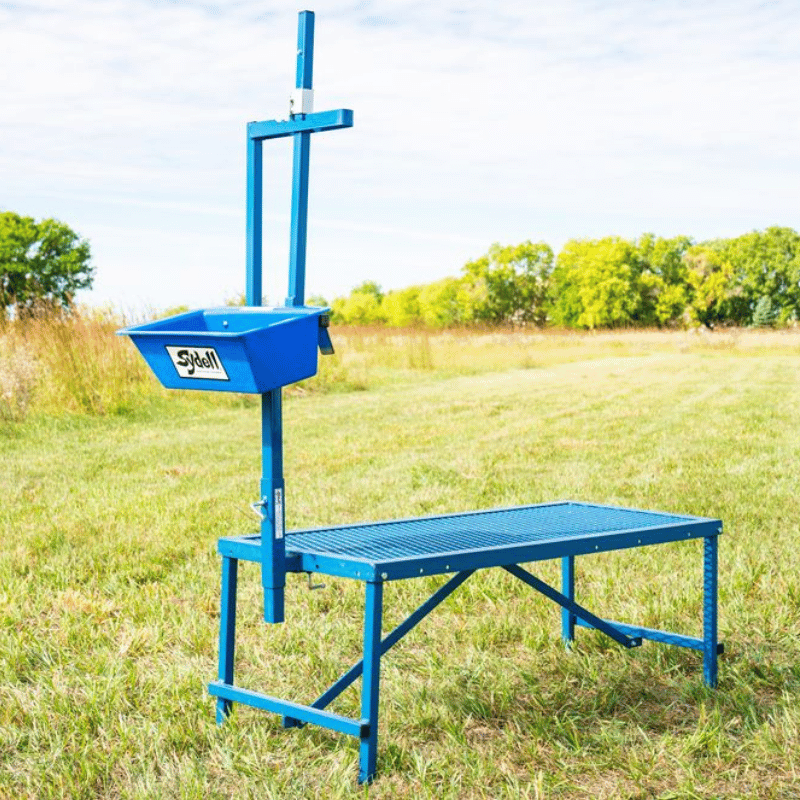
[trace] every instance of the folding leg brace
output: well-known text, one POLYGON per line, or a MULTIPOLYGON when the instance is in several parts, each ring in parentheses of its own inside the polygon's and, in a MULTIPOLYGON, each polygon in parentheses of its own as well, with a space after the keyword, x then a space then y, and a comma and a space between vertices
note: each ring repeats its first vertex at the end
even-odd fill
POLYGON ((234 701, 283 715, 284 727, 299 727, 310 722, 360 739, 359 783, 369 783, 374 777, 376 768, 379 698, 380 658, 442 602, 472 574, 473 570, 464 571, 455 575, 442 586, 424 603, 385 637, 381 639, 383 596, 383 582, 365 583, 364 657, 339 678, 333 685, 310 705, 295 703, 233 686, 234 668, 236 597, 238 560, 223 555, 220 632, 219 679, 208 687, 210 693, 217 698, 217 721, 222 724, 229 714, 234 701), (355 720, 326 711, 326 707, 360 677, 362 682, 361 719, 355 720))
MULTIPOLYGON (((703 561, 703 639, 607 620, 599 620, 603 625, 596 625, 598 618, 592 619, 593 615, 577 612, 578 607, 575 603, 575 573, 574 556, 562 557, 562 594, 548 586, 544 593, 562 606, 562 637, 568 647, 574 642, 576 625, 598 629, 607 633, 627 647, 635 646, 645 639, 680 647, 697 650, 703 653, 704 681, 707 686, 716 688, 718 675, 718 656, 724 652, 724 644, 718 641, 718 536, 704 537, 703 561), (629 644, 608 632, 609 627, 621 636, 630 637, 629 644)), ((545 585, 517 567, 511 568, 507 570, 540 591, 545 585)))

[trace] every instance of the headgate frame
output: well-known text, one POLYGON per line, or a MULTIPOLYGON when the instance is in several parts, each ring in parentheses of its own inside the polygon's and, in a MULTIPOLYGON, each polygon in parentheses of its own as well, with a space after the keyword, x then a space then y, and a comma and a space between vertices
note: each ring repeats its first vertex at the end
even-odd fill
MULTIPOLYGON (((354 113, 348 109, 313 112, 313 87, 314 15, 313 11, 301 11, 299 15, 296 78, 296 87, 291 97, 289 119, 284 121, 250 122, 247 126, 247 198, 246 303, 249 307, 262 305, 262 249, 263 169, 262 146, 265 140, 294 136, 290 245, 287 307, 303 307, 305 302, 305 281, 310 145, 311 133, 352 127, 354 113)), ((285 485, 283 473, 282 408, 281 387, 262 394, 262 473, 260 491, 262 559, 262 581, 264 592, 264 621, 276 623, 284 621, 285 553, 285 485)), ((333 351, 328 340, 328 352, 333 351)))

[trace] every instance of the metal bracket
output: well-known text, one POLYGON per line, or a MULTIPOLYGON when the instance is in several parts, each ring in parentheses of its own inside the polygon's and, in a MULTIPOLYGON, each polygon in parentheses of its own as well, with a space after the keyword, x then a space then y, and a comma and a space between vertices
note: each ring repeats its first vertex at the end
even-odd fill
POLYGON ((262 499, 254 502, 249 505, 250 509, 255 513, 258 518, 262 521, 267 518, 267 516, 262 509, 266 509, 268 500, 266 498, 262 498, 262 499))
POLYGON ((291 92, 290 99, 290 116, 300 115, 304 115, 313 113, 313 101, 314 93, 312 89, 304 88, 296 88, 291 92))
POLYGON ((328 330, 330 322, 330 314, 323 314, 318 317, 319 322, 318 337, 318 343, 321 353, 325 355, 330 355, 334 354, 334 349, 328 330))
POLYGON ((308 589, 311 591, 325 588, 326 584, 323 583, 315 584, 312 581, 312 572, 307 570, 308 589))

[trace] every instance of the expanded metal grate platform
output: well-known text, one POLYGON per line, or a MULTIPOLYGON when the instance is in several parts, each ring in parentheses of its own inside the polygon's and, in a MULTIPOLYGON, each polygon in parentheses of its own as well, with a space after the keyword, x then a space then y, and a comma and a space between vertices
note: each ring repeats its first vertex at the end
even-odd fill
MULTIPOLYGON (((719 520, 698 517, 567 501, 494 510, 294 531, 286 534, 287 570, 315 572, 365 580, 391 580, 597 552, 661 543, 718 534, 721 524, 719 520)), ((261 536, 221 538, 219 545, 222 555, 253 561, 261 561, 261 536)))
POLYGON ((639 647, 645 639, 702 652, 704 677, 707 686, 716 686, 718 655, 724 650, 717 637, 717 540, 723 524, 717 519, 566 501, 503 509, 286 532, 285 537, 285 570, 315 572, 358 579, 365 583, 364 632, 364 656, 310 704, 296 703, 234 685, 233 674, 237 572, 239 560, 262 562, 265 544, 259 535, 220 538, 218 547, 223 557, 219 680, 209 684, 209 692, 217 698, 218 720, 224 720, 235 702, 282 715, 287 728, 313 723, 360 739, 360 782, 372 781, 376 766, 380 659, 477 570, 498 566, 562 607, 562 637, 568 645, 574 641, 576 625, 597 629, 626 648, 639 647), (689 539, 703 538, 703 634, 701 638, 613 621, 598 616, 575 601, 575 556, 689 539), (391 632, 382 635, 383 588, 385 581, 454 572, 434 593, 391 632), (345 717, 328 711, 329 704, 361 677, 361 717, 345 717), (560 557, 562 565, 562 588, 560 592, 519 565, 523 563, 560 557))

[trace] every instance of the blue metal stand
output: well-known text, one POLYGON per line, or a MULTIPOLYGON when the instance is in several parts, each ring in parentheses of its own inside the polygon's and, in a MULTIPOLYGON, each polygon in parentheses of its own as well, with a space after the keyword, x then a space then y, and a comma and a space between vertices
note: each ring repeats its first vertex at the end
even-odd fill
MULTIPOLYGON (((216 701, 218 723, 224 722, 236 702, 281 715, 286 728, 312 723, 359 739, 359 783, 370 783, 376 774, 381 658, 477 570, 500 567, 562 607, 562 639, 571 648, 577 625, 599 630, 626 648, 639 647, 644 639, 702 651, 706 685, 717 685, 717 657, 723 650, 717 639, 717 537, 723 531, 719 520, 572 502, 565 502, 301 531, 285 531, 281 387, 262 393, 262 471, 259 502, 261 522, 259 535, 219 539, 222 562, 218 680, 208 686, 216 701), (315 572, 361 580, 365 585, 363 657, 309 705, 234 686, 235 631, 238 561, 257 562, 261 568, 264 620, 273 623, 283 622, 286 572, 315 572), (603 619, 575 602, 575 557, 580 555, 699 538, 704 542, 703 597, 703 635, 701 639, 603 619), (440 574, 450 575, 446 582, 390 633, 382 637, 383 588, 386 581, 440 574), (331 703, 361 678, 361 716, 355 720, 327 710, 331 703), (561 558, 562 579, 560 592, 521 567, 521 563, 561 558)), ((311 107, 314 19, 312 12, 303 11, 299 18, 296 90, 289 121, 251 122, 247 127, 247 304, 254 307, 262 304, 262 143, 269 139, 294 136, 294 170, 287 307, 298 308, 304 305, 310 133, 353 126, 353 112, 345 109, 314 114, 311 107)), ((326 331, 321 330, 318 341, 324 353, 332 350, 326 331)))

